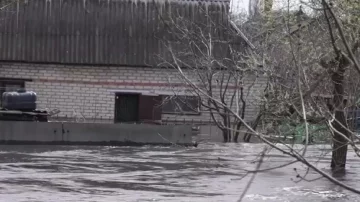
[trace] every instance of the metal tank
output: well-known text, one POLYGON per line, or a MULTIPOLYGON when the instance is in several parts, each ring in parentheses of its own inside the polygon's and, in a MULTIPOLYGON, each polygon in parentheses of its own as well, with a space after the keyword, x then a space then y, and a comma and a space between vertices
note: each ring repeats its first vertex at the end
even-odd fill
POLYGON ((12 110, 17 110, 30 111, 35 110, 37 106, 36 105, 37 97, 36 92, 19 90, 20 91, 12 92, 4 92, 2 96, 2 107, 3 109, 12 110))

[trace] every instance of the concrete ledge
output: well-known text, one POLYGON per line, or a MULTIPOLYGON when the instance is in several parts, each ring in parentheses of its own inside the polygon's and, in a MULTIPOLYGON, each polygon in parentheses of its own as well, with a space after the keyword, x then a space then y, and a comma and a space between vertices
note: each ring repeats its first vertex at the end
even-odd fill
POLYGON ((38 141, 24 141, 4 140, 0 140, 0 145, 62 145, 83 146, 168 146, 175 145, 187 147, 197 146, 197 144, 195 143, 181 143, 177 144, 165 143, 141 143, 133 142, 127 141, 129 142, 114 141, 96 142, 92 141, 88 142, 79 142, 59 141, 52 141, 48 142, 38 141))
POLYGON ((36 122, 4 121, 0 121, 0 144, 38 144, 61 145, 112 145, 116 146, 159 145, 171 145, 175 144, 180 145, 192 145, 191 126, 152 125, 144 124, 110 124, 88 123, 64 123, 52 122, 48 123, 36 122))

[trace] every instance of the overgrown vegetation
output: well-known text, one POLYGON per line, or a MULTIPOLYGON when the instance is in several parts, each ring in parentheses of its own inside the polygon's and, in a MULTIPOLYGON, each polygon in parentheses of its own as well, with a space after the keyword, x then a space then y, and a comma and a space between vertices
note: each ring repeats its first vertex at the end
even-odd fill
MULTIPOLYGON (((172 61, 167 62, 176 70, 192 92, 203 98, 203 105, 212 112, 213 121, 222 130, 225 142, 229 142, 231 132, 236 142, 243 126, 246 130, 243 140, 249 141, 251 136, 255 136, 268 145, 294 158, 331 181, 356 193, 360 191, 338 181, 308 161, 306 157, 307 146, 317 140, 330 140, 333 149, 332 154, 331 166, 334 172, 345 169, 348 146, 358 155, 360 150, 354 142, 358 137, 355 133, 349 118, 349 109, 357 108, 359 97, 359 83, 360 69, 358 61, 359 37, 360 2, 355 0, 343 0, 333 1, 321 0, 304 3, 296 10, 290 10, 289 2, 284 1, 283 9, 276 11, 270 9, 272 1, 265 2, 265 7, 245 20, 238 20, 243 23, 236 26, 234 31, 232 26, 221 25, 231 37, 226 39, 219 37, 218 33, 212 29, 207 30, 192 24, 184 26, 177 26, 177 32, 182 40, 188 41, 189 46, 184 53, 191 56, 191 63, 185 62, 179 54, 174 52, 170 42, 168 48, 172 61), (244 99, 244 90, 246 86, 248 94, 256 95, 258 114, 250 124, 245 118, 249 99, 244 99), (243 35, 242 30, 251 44, 245 51, 234 45, 234 37, 243 35), (290 137, 302 137, 303 146, 300 150, 293 147, 291 142, 284 140, 290 137), (214 56, 214 52, 220 43, 223 51, 228 51, 228 55, 221 57, 214 56), (259 77, 266 78, 265 86, 256 86, 259 77), (218 91, 212 88, 214 81, 219 82, 218 91), (311 11, 311 15, 303 13, 304 8, 311 11), (231 84, 235 86, 232 91, 227 87, 231 84), (231 92, 233 96, 225 96, 226 92, 231 92), (250 82, 245 82, 245 78, 251 78, 250 82), (239 102, 234 102, 236 96, 239 102), (252 79, 249 75, 256 75, 252 79)), ((210 20, 208 25, 214 28, 219 26, 210 20)))

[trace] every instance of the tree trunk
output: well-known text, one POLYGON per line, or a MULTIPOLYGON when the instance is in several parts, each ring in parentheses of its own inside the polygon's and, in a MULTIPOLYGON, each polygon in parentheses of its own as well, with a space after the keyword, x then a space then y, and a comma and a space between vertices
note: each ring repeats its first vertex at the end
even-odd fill
POLYGON ((348 133, 345 127, 340 126, 342 125, 346 126, 346 121, 344 112, 338 109, 335 113, 335 119, 342 124, 339 124, 335 120, 332 124, 332 126, 337 130, 334 132, 333 143, 333 148, 332 155, 331 168, 335 170, 342 170, 345 168, 347 155, 347 141, 341 134, 346 135, 344 136, 348 137, 348 133), (338 131, 340 132, 335 132, 338 131))
POLYGON ((232 132, 231 130, 227 128, 223 128, 222 130, 223 140, 224 143, 231 142, 232 138, 231 140, 231 132, 232 132))
MULTIPOLYGON (((251 126, 253 130, 256 130, 258 125, 260 122, 262 115, 262 113, 260 112, 255 120, 252 125, 253 126, 251 126)), ((243 140, 245 141, 243 142, 248 142, 246 143, 250 142, 252 135, 251 133, 247 132, 244 136, 243 140)))
POLYGON ((227 112, 227 124, 228 138, 228 142, 231 142, 232 141, 232 137, 231 124, 230 114, 231 113, 227 112))
POLYGON ((228 136, 229 138, 228 131, 227 129, 224 129, 222 130, 223 138, 224 143, 230 142, 229 141, 228 136))
POLYGON ((349 133, 347 131, 345 127, 347 127, 346 119, 344 111, 345 106, 344 105, 344 92, 345 94, 344 85, 344 74, 348 65, 348 61, 342 56, 339 61, 338 69, 333 73, 331 78, 334 86, 333 108, 335 113, 335 119, 332 123, 332 125, 336 131, 334 131, 333 142, 331 168, 334 170, 342 170, 345 168, 347 155, 347 141, 343 136, 349 137, 349 133))
POLYGON ((236 126, 236 131, 234 136, 233 141, 237 143, 238 141, 238 137, 240 133, 240 131, 239 131, 242 124, 242 122, 238 122, 236 126))
POLYGON ((231 142, 232 138, 231 140, 231 129, 230 114, 229 112, 225 107, 224 111, 224 115, 222 116, 224 125, 222 129, 223 132, 224 142, 231 142))
MULTIPOLYGON (((242 104, 241 115, 240 115, 242 120, 244 120, 246 107, 246 103, 243 96, 243 87, 241 87, 240 90, 240 97, 242 104)), ((233 141, 236 142, 238 142, 238 137, 240 133, 240 129, 242 125, 242 123, 240 120, 237 124, 236 131, 236 133, 235 133, 233 141)))

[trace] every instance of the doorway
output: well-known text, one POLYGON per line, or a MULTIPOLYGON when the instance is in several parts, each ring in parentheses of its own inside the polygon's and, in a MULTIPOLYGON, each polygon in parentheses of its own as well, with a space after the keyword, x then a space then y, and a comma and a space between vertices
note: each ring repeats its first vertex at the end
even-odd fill
POLYGON ((130 94, 116 93, 115 98, 115 123, 123 122, 124 123, 135 123, 139 121, 139 95, 137 94, 130 94))

